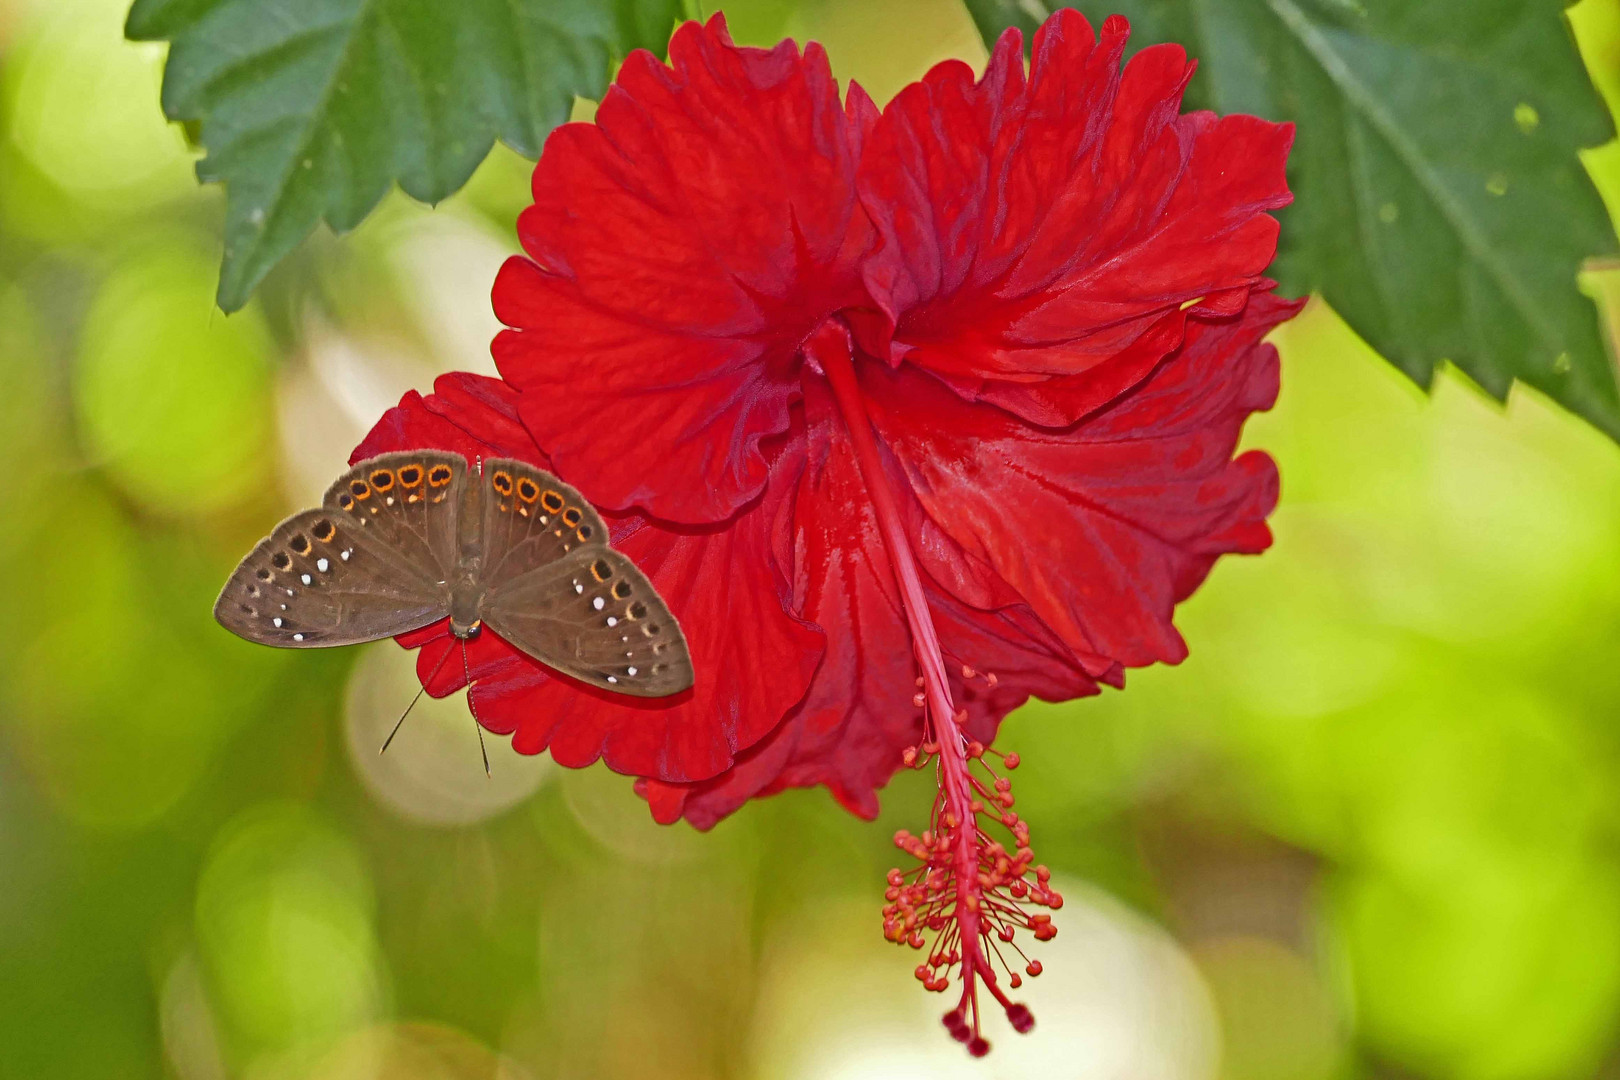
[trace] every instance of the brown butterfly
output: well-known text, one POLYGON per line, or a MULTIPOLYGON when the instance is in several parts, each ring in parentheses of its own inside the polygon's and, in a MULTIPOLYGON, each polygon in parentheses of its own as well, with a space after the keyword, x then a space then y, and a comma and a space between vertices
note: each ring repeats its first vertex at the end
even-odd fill
POLYGON ((643 573, 625 556, 608 546, 607 525, 576 490, 536 467, 513 459, 485 459, 475 474, 458 453, 409 450, 372 457, 351 468, 329 488, 320 507, 288 517, 244 559, 225 585, 213 611, 221 625, 251 642, 291 648, 338 646, 389 638, 449 618, 451 633, 465 644, 486 625, 508 643, 550 668, 604 690, 654 698, 686 690, 693 682, 692 662, 680 626, 643 573))

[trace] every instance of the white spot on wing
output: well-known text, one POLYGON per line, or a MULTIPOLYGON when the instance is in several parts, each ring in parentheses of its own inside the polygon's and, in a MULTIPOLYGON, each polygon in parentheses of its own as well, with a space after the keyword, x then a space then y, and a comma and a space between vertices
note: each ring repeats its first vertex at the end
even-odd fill
POLYGON ((614 627, 617 623, 617 618, 613 616, 609 616, 606 620, 606 625, 610 628, 614 627))
POLYGON ((630 666, 626 668, 627 675, 633 677, 637 675, 637 668, 633 666, 630 666))
POLYGON ((593 599, 593 609, 600 612, 605 606, 605 600, 600 596, 593 599))
POLYGON ((308 586, 312 584, 312 576, 306 573, 301 575, 301 580, 304 585, 308 586))
POLYGON ((322 557, 317 560, 317 568, 320 572, 324 572, 328 571, 330 564, 328 558, 322 557))

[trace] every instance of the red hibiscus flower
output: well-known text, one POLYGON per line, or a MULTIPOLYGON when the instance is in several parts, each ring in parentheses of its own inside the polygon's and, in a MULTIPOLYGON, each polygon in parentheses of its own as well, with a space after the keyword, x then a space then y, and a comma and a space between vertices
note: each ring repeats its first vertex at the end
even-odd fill
MULTIPOLYGON (((567 124, 548 140, 518 232, 529 257, 510 260, 495 283, 500 381, 449 375, 430 398, 406 397, 355 453, 419 446, 524 457, 557 471, 604 510, 616 544, 644 568, 688 631, 697 684, 674 701, 629 700, 573 685, 484 634, 470 650, 477 715, 521 750, 634 774, 657 819, 708 826, 757 795, 822 783, 853 813, 875 815, 877 790, 901 764, 933 764, 940 788, 928 830, 895 838, 917 865, 891 872, 884 926, 889 938, 926 951, 917 976, 931 990, 962 983, 947 1029, 982 1055, 978 988, 986 988, 1021 1032, 1034 1022, 1004 991, 1040 969, 1014 943, 1019 929, 1049 938, 1059 898, 1034 860, 1004 772, 1018 763, 989 749, 1000 718, 1032 695, 1059 701, 1123 684, 1123 669, 1185 656, 1171 616, 1223 553, 1265 549, 1277 478, 1269 457, 1233 453, 1243 420, 1275 398, 1278 365, 1262 336, 1298 308, 1273 296, 1263 274, 1274 253, 1291 129, 1251 117, 1179 112, 1191 65, 1176 46, 1145 48, 1121 69, 1128 25, 1115 16, 1097 34, 1079 13, 1063 10, 1038 32, 1027 73, 1015 30, 1001 38, 982 79, 958 62, 940 64, 880 112, 856 85, 841 99, 820 47, 735 48, 720 17, 676 31, 667 67, 643 52, 629 57, 591 124, 567 124)), ((437 670, 450 642, 439 627, 412 636, 424 677, 437 670)), ((447 694, 463 680, 450 664, 429 690, 447 694)))

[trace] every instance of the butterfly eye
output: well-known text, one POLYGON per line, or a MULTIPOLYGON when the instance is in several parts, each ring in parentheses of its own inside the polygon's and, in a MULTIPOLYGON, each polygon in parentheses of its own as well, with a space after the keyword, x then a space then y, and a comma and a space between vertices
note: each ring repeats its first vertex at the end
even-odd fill
POLYGON ((301 556, 306 556, 310 553, 312 546, 308 538, 301 533, 296 533, 289 539, 289 545, 295 553, 301 556))
POLYGON ((624 599, 630 595, 632 588, 629 582, 624 580, 620 580, 614 584, 612 590, 613 596, 617 599, 624 599))
POLYGON ((433 467, 428 474, 428 483, 434 487, 441 487, 449 483, 453 474, 450 466, 441 464, 433 467))
POLYGON ((599 582, 603 582, 612 576, 612 568, 604 559, 598 559, 591 567, 592 576, 599 582))
POLYGON ((398 470, 398 479, 401 485, 407 488, 413 488, 419 485, 422 479, 422 469, 416 465, 408 465, 398 470))
POLYGON ((539 488, 533 481, 527 478, 524 478, 518 482, 518 495, 524 502, 533 503, 539 494, 539 488))
POLYGON ((331 542, 335 534, 335 527, 331 521, 326 519, 321 519, 313 525, 312 532, 316 540, 323 543, 331 542))
POLYGON ((564 500, 558 492, 548 490, 541 495, 541 504, 546 511, 553 513, 560 511, 564 505, 564 500))
POLYGON ((385 492, 391 489, 394 483, 394 475, 392 471, 385 469, 376 469, 370 475, 370 484, 377 492, 385 492))
POLYGON ((371 490, 368 484, 364 480, 356 479, 350 482, 350 493, 357 499, 364 500, 370 496, 371 490))
POLYGON ((509 496, 513 490, 513 484, 511 476, 503 471, 496 471, 492 479, 492 486, 496 492, 503 496, 509 496))
POLYGON ((278 552, 272 558, 272 563, 277 570, 285 571, 291 568, 291 558, 284 552, 278 552))

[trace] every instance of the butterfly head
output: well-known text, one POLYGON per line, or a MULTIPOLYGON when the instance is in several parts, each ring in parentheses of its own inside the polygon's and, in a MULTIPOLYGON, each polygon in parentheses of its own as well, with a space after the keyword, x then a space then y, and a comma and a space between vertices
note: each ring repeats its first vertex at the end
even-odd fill
POLYGON ((452 617, 450 625, 451 632, 457 639, 468 640, 477 637, 481 630, 483 620, 475 619, 463 624, 452 617))

